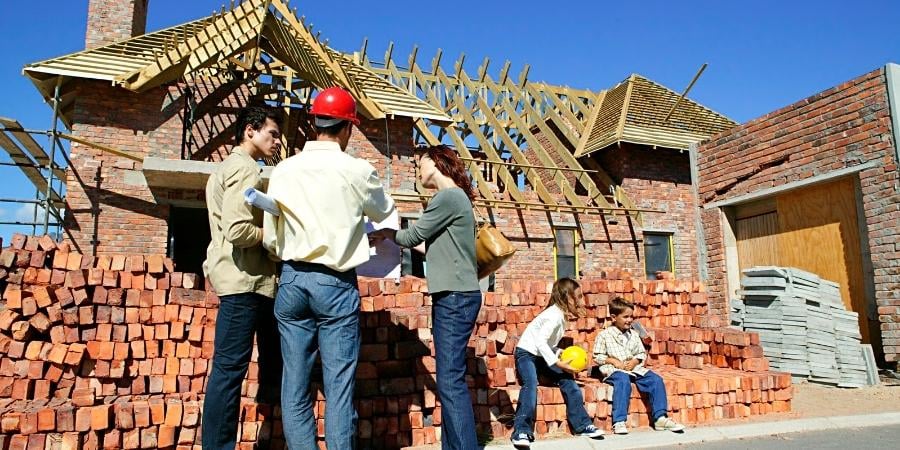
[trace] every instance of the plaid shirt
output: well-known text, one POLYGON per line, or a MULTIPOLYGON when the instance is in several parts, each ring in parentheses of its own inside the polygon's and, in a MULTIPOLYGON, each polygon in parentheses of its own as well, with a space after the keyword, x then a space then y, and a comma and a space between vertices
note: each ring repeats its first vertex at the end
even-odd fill
POLYGON ((643 362, 646 358, 646 353, 642 342, 637 332, 632 329, 621 331, 615 325, 610 325, 598 334, 594 342, 593 351, 594 360, 600 365, 599 369, 605 378, 617 371, 622 371, 631 374, 644 375, 650 370, 643 366, 643 362), (635 358, 642 361, 630 372, 615 368, 612 364, 606 364, 607 357, 613 357, 624 363, 635 358))

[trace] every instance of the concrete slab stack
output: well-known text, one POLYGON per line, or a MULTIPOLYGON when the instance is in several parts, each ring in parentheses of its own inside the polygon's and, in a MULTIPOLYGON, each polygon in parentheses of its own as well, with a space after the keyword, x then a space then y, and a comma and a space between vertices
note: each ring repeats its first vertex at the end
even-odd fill
POLYGON ((817 275, 794 268, 772 267, 754 267, 743 272, 742 288, 738 293, 742 299, 742 305, 736 307, 741 313, 739 322, 742 329, 759 333, 764 352, 773 368, 790 373, 796 379, 804 379, 814 382, 849 387, 866 385, 866 367, 856 313, 846 310, 841 299, 840 288, 836 283, 820 279, 817 275))

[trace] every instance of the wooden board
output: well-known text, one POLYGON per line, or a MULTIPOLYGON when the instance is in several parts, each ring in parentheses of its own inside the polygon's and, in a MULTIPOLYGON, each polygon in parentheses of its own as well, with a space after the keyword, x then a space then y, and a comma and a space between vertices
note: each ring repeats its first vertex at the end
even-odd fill
POLYGON ((778 228, 778 218, 775 212, 767 213, 736 220, 736 236, 738 251, 739 271, 757 266, 776 266, 780 265, 778 258, 778 244, 777 240, 778 228))
POLYGON ((777 197, 779 265, 798 268, 812 272, 823 278, 840 284, 842 301, 848 309, 858 313, 860 329, 864 343, 871 343, 867 317, 865 291, 864 287, 855 191, 855 186, 851 178, 785 193, 777 197))

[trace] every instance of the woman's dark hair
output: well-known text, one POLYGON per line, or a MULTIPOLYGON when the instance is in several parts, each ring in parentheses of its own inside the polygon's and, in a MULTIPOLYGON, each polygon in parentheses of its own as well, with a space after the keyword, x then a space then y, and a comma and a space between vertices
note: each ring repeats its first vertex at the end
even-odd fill
POLYGON ((583 309, 579 302, 580 299, 576 298, 576 292, 580 287, 576 281, 569 278, 564 277, 557 280, 553 285, 548 306, 556 305, 568 316, 574 318, 581 317, 583 309))
POLYGON ((242 109, 239 113, 237 121, 237 126, 235 132, 235 144, 240 145, 244 138, 244 132, 249 124, 253 130, 260 130, 265 124, 267 119, 270 119, 280 126, 282 121, 282 115, 277 109, 268 107, 250 106, 242 109))
POLYGON ((456 185, 464 191, 470 200, 474 202, 476 198, 472 183, 464 163, 457 154, 456 151, 445 145, 437 145, 420 149, 421 152, 434 162, 437 169, 440 173, 452 179, 456 185))

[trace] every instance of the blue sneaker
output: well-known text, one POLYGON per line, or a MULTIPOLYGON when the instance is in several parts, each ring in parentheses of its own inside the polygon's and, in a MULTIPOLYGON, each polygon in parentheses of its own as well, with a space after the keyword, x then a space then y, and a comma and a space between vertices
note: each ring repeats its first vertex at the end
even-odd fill
POLYGON ((578 436, 591 438, 594 439, 600 438, 604 435, 604 431, 598 428, 593 425, 589 425, 584 428, 581 432, 577 433, 578 436))
POLYGON ((524 433, 520 433, 516 436, 512 437, 512 442, 513 446, 517 449, 529 449, 531 444, 531 440, 528 434, 524 433))

